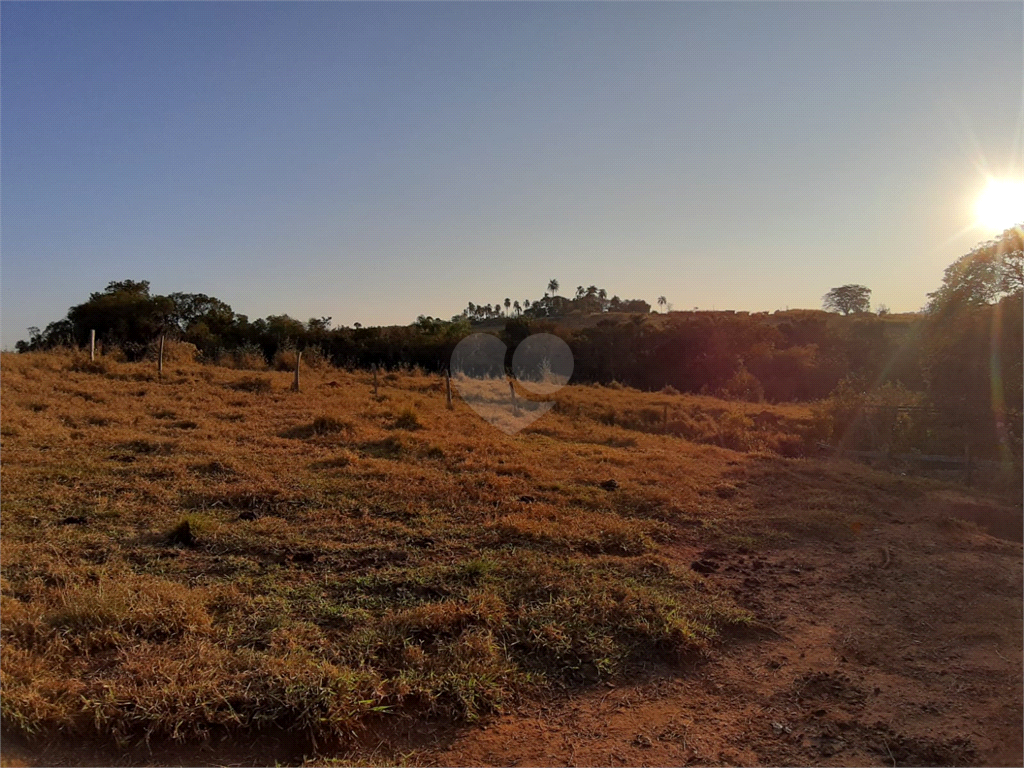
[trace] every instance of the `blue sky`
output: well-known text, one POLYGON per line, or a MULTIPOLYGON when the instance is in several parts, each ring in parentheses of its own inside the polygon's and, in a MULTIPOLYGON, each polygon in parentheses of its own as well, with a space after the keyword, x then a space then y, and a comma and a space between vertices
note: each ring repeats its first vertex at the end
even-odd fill
POLYGON ((0 9, 0 205, 2 343, 6 348, 115 279, 149 279, 155 292, 194 291, 215 295, 252 318, 285 312, 301 319, 329 314, 336 323, 408 323, 421 313, 446 318, 475 303, 539 297, 552 277, 568 292, 593 283, 629 299, 667 297, 677 307, 761 310, 817 306, 828 288, 848 282, 866 283, 893 311, 917 310, 940 282, 943 268, 992 233, 973 228, 973 201, 991 176, 1022 175, 1022 7, 1021 3, 368 3, 3 3, 0 9))

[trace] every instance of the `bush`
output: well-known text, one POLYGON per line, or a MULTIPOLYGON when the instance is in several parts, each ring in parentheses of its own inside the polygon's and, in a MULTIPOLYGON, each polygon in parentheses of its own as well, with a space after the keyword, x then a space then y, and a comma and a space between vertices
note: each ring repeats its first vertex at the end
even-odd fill
POLYGON ((268 378, 253 376, 248 376, 226 384, 230 388, 239 391, 245 391, 253 393, 266 393, 272 391, 272 381, 268 378))
POLYGON ((111 369, 110 361, 103 359, 101 356, 94 360, 90 360, 88 354, 77 354, 72 359, 67 369, 74 372, 104 374, 108 373, 111 369))
POLYGON ((723 414, 719 422, 719 435, 722 446, 733 450, 746 451, 754 447, 753 421, 740 411, 736 410, 723 414))
MULTIPOLYGON (((278 350, 273 359, 272 366, 275 371, 294 371, 298 352, 294 347, 286 347, 278 350)), ((313 369, 321 369, 330 363, 321 349, 316 346, 301 350, 301 365, 313 369)))
MULTIPOLYGON (((180 364, 185 363, 195 363, 200 357, 200 350, 193 344, 176 340, 165 339, 164 348, 164 362, 180 364)), ((160 344, 159 340, 149 343, 144 358, 151 361, 158 361, 160 344)))
POLYGON ((396 419, 394 426, 398 429, 415 430, 421 428, 421 424, 415 411, 410 408, 405 408, 396 419))
POLYGON ((265 371, 268 367, 264 355, 257 345, 248 344, 229 352, 221 352, 216 357, 217 365, 238 370, 252 370, 265 371))
MULTIPOLYGON (((907 390, 900 384, 887 383, 868 393, 862 381, 847 377, 837 386, 828 398, 815 406, 812 429, 817 438, 832 442, 843 441, 849 449, 879 449, 878 441, 889 442, 895 449, 908 450, 913 447, 923 448, 929 445, 927 433, 934 433, 926 414, 919 414, 913 417, 908 413, 878 411, 877 407, 918 406, 922 401, 921 395, 907 390)), ((930 449, 941 450, 940 446, 931 445, 930 449)))
POLYGON ((734 399, 752 402, 762 402, 764 398, 764 389, 759 380, 741 365, 731 377, 717 390, 717 396, 723 399, 734 399))
POLYGON ((293 347, 279 349, 275 354, 271 364, 272 370, 287 372, 295 370, 297 352, 293 347))
POLYGON ((315 419, 312 424, 312 431, 314 435, 320 435, 331 434, 343 431, 351 431, 352 425, 349 423, 330 416, 323 416, 315 419))

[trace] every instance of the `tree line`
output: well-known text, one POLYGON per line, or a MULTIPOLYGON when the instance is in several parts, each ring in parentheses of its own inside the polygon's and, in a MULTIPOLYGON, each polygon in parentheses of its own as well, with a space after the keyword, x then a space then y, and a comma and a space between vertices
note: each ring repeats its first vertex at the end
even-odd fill
MULTIPOLYGON (((543 296, 535 300, 525 299, 521 302, 507 297, 492 304, 476 304, 470 301, 461 314, 452 318, 453 323, 464 318, 476 324, 509 317, 533 319, 560 318, 572 315, 588 315, 600 313, 632 313, 649 314, 652 306, 642 299, 624 300, 616 295, 609 297, 607 290, 593 285, 586 288, 578 286, 573 297, 560 296, 558 292, 560 287, 558 279, 551 279, 543 296)), ((661 296, 658 303, 664 308, 666 301, 661 296)))
POLYGON ((16 344, 19 351, 87 345, 91 329, 106 348, 119 347, 128 359, 139 359, 161 333, 193 344, 207 361, 241 350, 271 361, 281 349, 317 350, 338 367, 417 365, 436 372, 446 368, 455 345, 483 322, 511 348, 533 332, 555 333, 568 343, 575 357, 574 381, 623 384, 649 390, 665 388, 753 400, 802 401, 826 397, 845 381, 869 390, 888 384, 914 394, 919 402, 989 414, 998 411, 997 420, 1018 424, 1022 401, 1022 292, 1024 281, 1020 228, 978 246, 946 269, 943 282, 922 312, 900 315, 867 312, 870 292, 862 286, 842 286, 826 294, 825 304, 834 311, 798 310, 764 313, 691 311, 653 314, 647 302, 621 299, 600 288, 579 286, 571 297, 560 295, 558 280, 550 280, 541 299, 520 301, 505 300, 482 306, 473 303, 449 321, 422 315, 410 326, 374 327, 334 327, 329 316, 300 321, 287 315, 273 315, 252 321, 215 297, 194 293, 152 294, 148 281, 115 281, 42 330, 32 327, 29 339, 16 344), (562 323, 572 315, 588 316, 585 323, 562 323))

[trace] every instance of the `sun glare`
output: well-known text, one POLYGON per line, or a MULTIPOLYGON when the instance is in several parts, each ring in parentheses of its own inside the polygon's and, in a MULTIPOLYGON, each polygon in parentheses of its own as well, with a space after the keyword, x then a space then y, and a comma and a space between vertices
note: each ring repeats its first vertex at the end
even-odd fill
POLYGON ((1017 180, 989 178, 987 185, 978 198, 975 204, 975 214, 978 225, 990 230, 1001 231, 1024 221, 1024 181, 1017 180))

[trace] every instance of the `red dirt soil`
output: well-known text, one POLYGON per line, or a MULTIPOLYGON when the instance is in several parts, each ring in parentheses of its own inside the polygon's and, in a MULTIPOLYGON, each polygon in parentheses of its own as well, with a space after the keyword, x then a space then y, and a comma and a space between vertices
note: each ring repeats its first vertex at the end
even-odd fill
MULTIPOLYGON (((481 725, 459 728, 391 717, 356 751, 340 759, 355 764, 401 761, 429 765, 1016 765, 1024 763, 1022 729, 1022 552, 1020 542, 996 537, 963 517, 989 524, 994 534, 1012 534, 1021 511, 943 496, 880 517, 878 522, 831 541, 806 538, 756 553, 727 553, 679 547, 674 554, 688 561, 705 560, 718 567, 705 578, 725 585, 768 629, 758 637, 730 640, 708 658, 679 671, 661 667, 639 670, 633 678, 530 704, 481 725)), ((283 743, 225 751, 222 744, 115 756, 67 749, 66 745, 40 749, 8 741, 3 753, 7 765, 114 762, 165 764, 257 764, 302 757, 283 743)))
POLYGON ((1022 766, 1022 566, 1020 542, 996 538, 975 526, 949 519, 982 509, 982 518, 1002 534, 1007 519, 1020 521, 1020 511, 964 501, 941 502, 924 511, 892 515, 874 527, 861 529, 851 541, 829 544, 809 541, 757 555, 726 555, 717 552, 679 551, 679 557, 714 561, 721 567, 707 578, 724 583, 775 633, 767 637, 733 642, 707 662, 681 674, 649 669, 639 682, 608 687, 521 710, 418 754, 413 760, 438 765, 1009 765, 1022 766))

